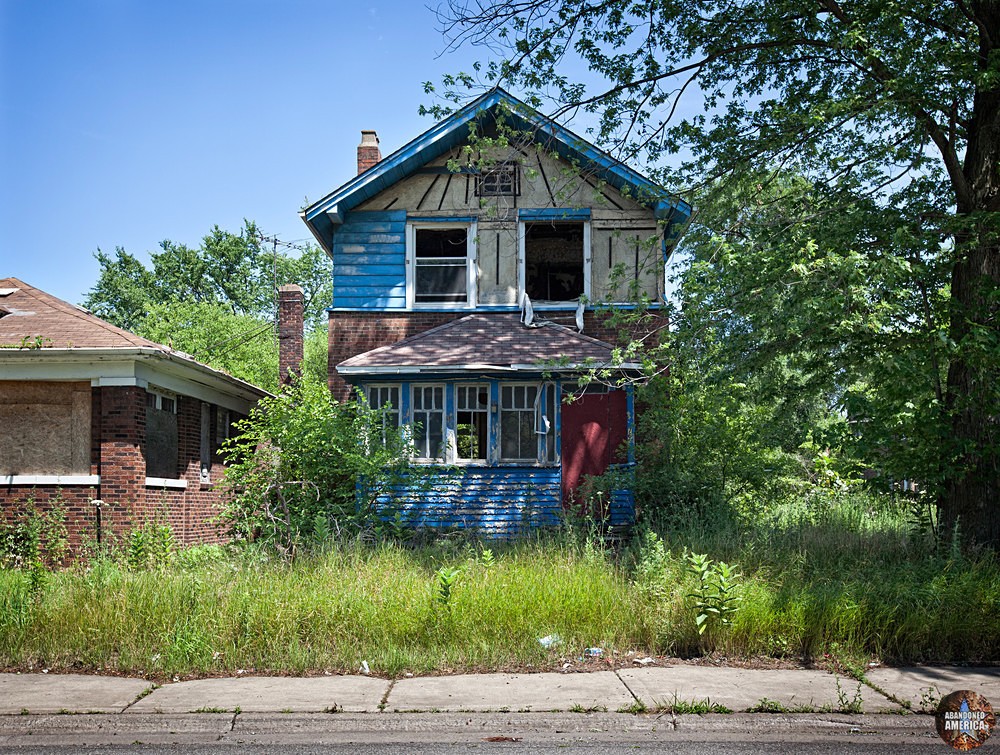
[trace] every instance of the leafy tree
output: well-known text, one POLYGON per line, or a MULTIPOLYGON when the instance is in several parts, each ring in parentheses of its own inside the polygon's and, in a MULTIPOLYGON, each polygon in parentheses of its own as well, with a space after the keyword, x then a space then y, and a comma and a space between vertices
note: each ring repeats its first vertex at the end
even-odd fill
POLYGON ((224 484, 231 492, 223 515, 237 539, 261 541, 290 556, 302 545, 323 540, 338 533, 349 534, 380 525, 375 504, 403 475, 412 478, 421 471, 408 465, 409 445, 402 430, 385 426, 382 413, 370 409, 362 402, 337 403, 331 396, 325 380, 303 378, 275 397, 264 398, 236 428, 240 431, 224 450, 228 462, 224 484))
MULTIPOLYGON (((762 193, 787 172, 801 177, 823 201, 822 214, 852 219, 829 245, 815 233, 820 251, 809 264, 826 263, 826 275, 863 275, 886 260, 913 259, 902 291, 867 288, 864 298, 817 297, 811 302, 828 310, 850 305, 835 335, 845 344, 864 344, 876 329, 869 324, 856 334, 857 319, 880 312, 883 304, 922 321, 920 339, 930 331, 944 335, 932 366, 898 378, 923 382, 945 376, 931 413, 926 476, 937 491, 943 513, 970 541, 1000 545, 1000 264, 998 233, 1000 126, 1000 4, 983 0, 876 2, 872 0, 753 0, 736 4, 714 0, 637 0, 628 3, 555 0, 453 2, 441 17, 451 44, 484 43, 507 54, 476 69, 487 83, 509 83, 532 92, 532 104, 543 104, 542 93, 555 99, 554 115, 584 110, 597 116, 596 137, 626 159, 640 162, 667 186, 703 186, 702 207, 736 186, 759 184, 762 193), (571 73, 574 56, 590 71, 588 81, 576 81, 571 73), (926 313, 943 306, 943 320, 931 322, 926 313), (943 270, 947 285, 938 289, 943 270)), ((747 225, 756 223, 755 205, 749 202, 739 213, 747 225)), ((453 95, 474 77, 462 75, 448 79, 453 95)), ((807 211, 790 218, 809 227, 815 218, 807 211)), ((820 338, 816 353, 830 353, 820 338)), ((761 285, 776 285, 767 274, 761 285)))
POLYGON ((96 254, 102 272, 83 304, 106 320, 148 338, 166 344, 268 390, 277 390, 278 355, 274 327, 276 312, 276 287, 290 281, 300 284, 304 292, 307 354, 304 369, 326 376, 325 335, 325 309, 332 297, 329 261, 321 249, 311 244, 294 257, 280 250, 275 242, 268 249, 254 223, 247 222, 238 235, 214 226, 197 249, 165 240, 150 257, 151 268, 120 247, 113 257, 99 250, 96 254))

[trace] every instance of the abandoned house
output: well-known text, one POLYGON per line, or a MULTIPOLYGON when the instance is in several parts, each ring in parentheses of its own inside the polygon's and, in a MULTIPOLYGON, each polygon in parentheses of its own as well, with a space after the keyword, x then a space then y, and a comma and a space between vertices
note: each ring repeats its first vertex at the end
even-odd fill
POLYGON ((31 506, 42 512, 61 505, 65 513, 71 549, 87 540, 106 541, 146 522, 169 523, 179 543, 219 541, 223 536, 215 524, 222 467, 219 449, 237 419, 244 417, 266 392, 166 347, 137 336, 15 278, 0 279, 0 503, 3 513, 0 523, 13 523, 31 506))
MULTIPOLYGON (((635 409, 631 387, 578 388, 580 374, 612 362, 620 335, 602 320, 603 304, 634 308, 641 301, 655 309, 664 296, 667 257, 691 212, 690 206, 503 91, 492 90, 383 159, 375 131, 363 131, 358 153, 358 175, 300 213, 333 262, 333 301, 329 311, 329 383, 334 395, 342 401, 357 389, 394 424, 410 426, 417 459, 441 467, 440 485, 397 489, 394 504, 413 525, 473 527, 499 534, 527 524, 557 524, 563 509, 586 498, 586 481, 612 468, 625 469, 634 462, 635 409)), ((628 523, 634 513, 631 494, 622 486, 599 503, 612 524, 628 523)), ((637 366, 616 364, 617 375, 637 366)))

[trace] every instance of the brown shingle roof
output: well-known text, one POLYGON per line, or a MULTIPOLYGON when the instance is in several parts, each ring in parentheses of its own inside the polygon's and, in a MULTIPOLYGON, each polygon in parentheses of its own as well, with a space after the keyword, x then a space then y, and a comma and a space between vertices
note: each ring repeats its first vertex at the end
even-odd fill
POLYGON ((364 368, 411 367, 425 367, 456 368, 470 366, 509 369, 514 365, 548 365, 558 361, 572 365, 593 361, 604 363, 610 362, 613 346, 556 324, 544 324, 538 327, 525 327, 516 313, 471 314, 470 315, 395 343, 354 356, 336 366, 363 372, 364 368))
POLYGON ((11 277, 0 279, 0 346, 18 346, 26 339, 31 343, 41 336, 43 348, 124 348, 147 347, 166 349, 161 345, 112 325, 81 308, 68 303, 17 279, 11 277))

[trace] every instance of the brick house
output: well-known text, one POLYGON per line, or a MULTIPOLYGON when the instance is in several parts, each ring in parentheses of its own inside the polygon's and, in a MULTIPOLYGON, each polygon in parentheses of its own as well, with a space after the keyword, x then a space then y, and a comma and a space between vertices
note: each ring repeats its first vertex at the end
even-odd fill
MULTIPOLYGON (((413 522, 431 525, 468 526, 501 533, 522 522, 556 523, 563 507, 581 498, 585 479, 633 463, 634 405, 631 389, 590 389, 577 398, 579 375, 595 366, 615 364, 616 372, 637 370, 613 356, 622 335, 603 321, 604 305, 657 308, 665 295, 666 259, 691 212, 691 206, 499 89, 484 94, 383 160, 375 131, 362 131, 357 176, 302 211, 301 217, 333 261, 333 301, 329 311, 329 382, 339 400, 360 389, 372 407, 387 409, 387 421, 411 427, 418 459, 441 468, 440 483, 431 490, 398 489, 395 502, 413 522), (470 143, 470 129, 488 141, 470 143)), ((609 513, 613 524, 630 520, 633 506, 628 490, 617 490, 609 513)))
POLYGON ((6 523, 15 521, 30 501, 40 510, 58 504, 65 508, 71 548, 88 539, 105 541, 147 521, 169 523, 181 544, 220 541, 221 534, 211 520, 216 515, 222 466, 218 450, 236 420, 243 417, 266 392, 176 351, 113 326, 90 313, 13 278, 0 279, 0 503, 6 523))

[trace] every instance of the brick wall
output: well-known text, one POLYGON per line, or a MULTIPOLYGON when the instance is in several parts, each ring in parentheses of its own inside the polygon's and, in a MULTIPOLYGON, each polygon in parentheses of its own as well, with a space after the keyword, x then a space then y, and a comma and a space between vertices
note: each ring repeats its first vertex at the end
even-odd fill
MULTIPOLYGON (((100 486, 38 486, 20 485, 0 486, 0 522, 14 524, 21 520, 30 504, 41 514, 59 505, 65 512, 71 552, 78 552, 81 545, 96 541, 98 532, 95 499, 101 499, 101 540, 107 543, 148 521, 170 523, 178 542, 185 545, 223 541, 226 535, 215 522, 223 492, 218 485, 225 469, 219 451, 219 412, 211 406, 209 435, 211 446, 209 481, 203 483, 201 473, 201 430, 202 402, 186 396, 178 397, 178 477, 188 482, 186 489, 146 487, 145 442, 145 390, 135 387, 92 388, 91 413, 90 474, 100 475, 100 486)), ((240 419, 240 415, 230 414, 231 422, 240 419)))
MULTIPOLYGON (((328 372, 330 389, 336 399, 343 401, 350 395, 350 386, 336 373, 336 365, 353 356, 378 347, 388 345, 467 315, 468 311, 452 312, 331 312, 329 322, 328 372)), ((624 343, 631 339, 666 325, 666 316, 651 313, 639 323, 629 326, 613 326, 608 323, 608 315, 587 310, 584 317, 584 333, 609 343, 624 343)), ((552 319, 568 325, 574 321, 572 313, 552 319)), ((539 316, 547 317, 543 311, 539 316)))

